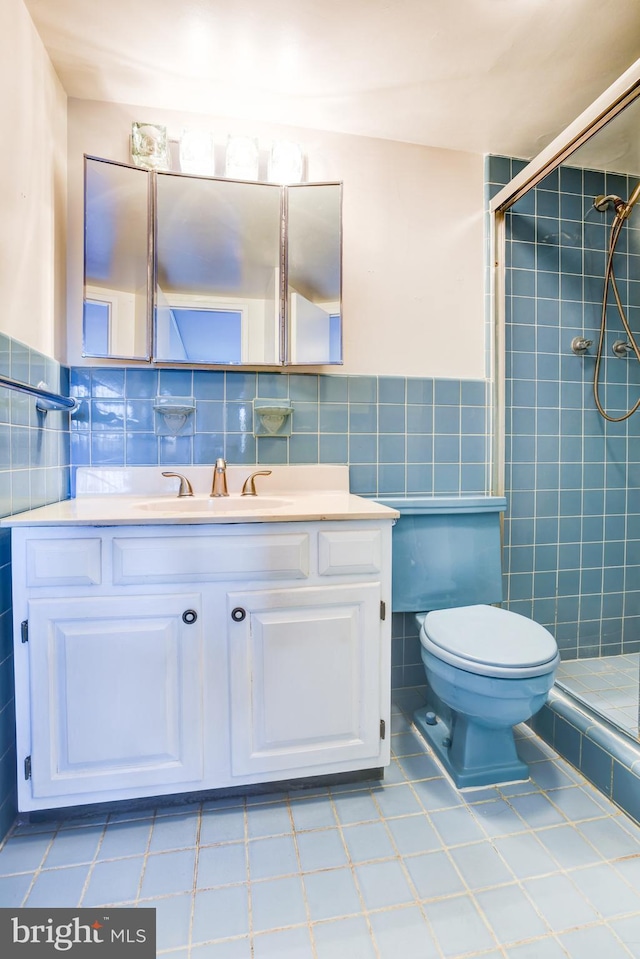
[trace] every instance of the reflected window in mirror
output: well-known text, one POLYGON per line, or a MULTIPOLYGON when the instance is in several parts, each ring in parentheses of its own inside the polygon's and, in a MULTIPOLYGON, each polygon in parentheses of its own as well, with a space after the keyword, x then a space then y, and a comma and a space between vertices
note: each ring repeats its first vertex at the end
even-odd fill
POLYGON ((157 336, 157 358, 181 362, 212 364, 241 364, 243 354, 243 340, 246 328, 244 321, 244 310, 170 306, 158 311, 156 318, 157 336))
POLYGON ((342 353, 342 317, 340 313, 334 313, 329 316, 330 326, 329 355, 330 355, 329 363, 333 364, 339 364, 343 362, 342 353))
POLYGON ((106 357, 110 355, 111 304, 107 302, 85 298, 83 315, 84 335, 84 347, 85 355, 100 357, 106 357))

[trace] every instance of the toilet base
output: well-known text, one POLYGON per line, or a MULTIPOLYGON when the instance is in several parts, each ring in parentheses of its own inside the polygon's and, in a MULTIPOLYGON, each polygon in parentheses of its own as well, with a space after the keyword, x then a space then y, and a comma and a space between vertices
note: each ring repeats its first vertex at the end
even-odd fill
POLYGON ((422 707, 414 712, 414 722, 435 753, 457 787, 462 788, 479 787, 529 779, 529 767, 518 758, 512 728, 490 728, 482 726, 459 714, 452 714, 451 728, 439 718, 435 724, 428 723, 425 717, 430 712, 430 718, 434 715, 428 707, 422 707))

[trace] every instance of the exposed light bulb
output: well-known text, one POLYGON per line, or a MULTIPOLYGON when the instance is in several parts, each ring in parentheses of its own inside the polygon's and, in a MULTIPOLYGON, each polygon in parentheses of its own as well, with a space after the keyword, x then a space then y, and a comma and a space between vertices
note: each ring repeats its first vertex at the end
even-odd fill
POLYGON ((271 148, 268 169, 268 180, 271 182, 285 184, 300 183, 303 177, 303 153, 299 144, 289 141, 274 141, 271 148))
POLYGON ((180 168, 183 173, 207 175, 214 176, 214 141, 211 132, 204 130, 184 130, 181 137, 179 146, 180 168))
POLYGON ((226 153, 226 166, 225 175, 230 178, 248 180, 257 180, 259 171, 259 152, 257 139, 246 136, 229 136, 226 153))

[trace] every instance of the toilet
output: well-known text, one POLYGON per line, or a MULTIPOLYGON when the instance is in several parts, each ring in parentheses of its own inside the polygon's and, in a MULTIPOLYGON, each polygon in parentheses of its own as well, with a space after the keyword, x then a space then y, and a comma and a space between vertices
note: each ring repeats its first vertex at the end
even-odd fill
POLYGON ((385 497, 377 500, 401 513, 393 529, 392 586, 392 609, 397 612, 415 612, 419 628, 422 658, 428 685, 428 702, 413 718, 458 788, 477 787, 529 778, 528 765, 518 756, 512 727, 531 718, 544 705, 560 661, 556 641, 548 630, 525 616, 493 606, 502 601, 500 515, 507 506, 504 497, 417 497, 385 497))

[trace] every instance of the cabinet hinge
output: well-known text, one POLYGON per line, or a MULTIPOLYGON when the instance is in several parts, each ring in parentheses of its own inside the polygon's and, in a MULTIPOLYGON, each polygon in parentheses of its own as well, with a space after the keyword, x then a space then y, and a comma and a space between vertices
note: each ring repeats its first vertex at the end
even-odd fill
POLYGON ((380 719, 380 739, 383 740, 386 738, 386 723, 384 719, 380 719))
POLYGON ((26 620, 21 623, 21 642, 24 643, 28 642, 28 620, 26 620))
POLYGON ((386 604, 383 600, 380 603, 380 618, 383 622, 386 618, 386 604))
POLYGON ((32 764, 31 757, 30 755, 25 758, 24 763, 24 776, 25 780, 31 779, 32 769, 32 764))

